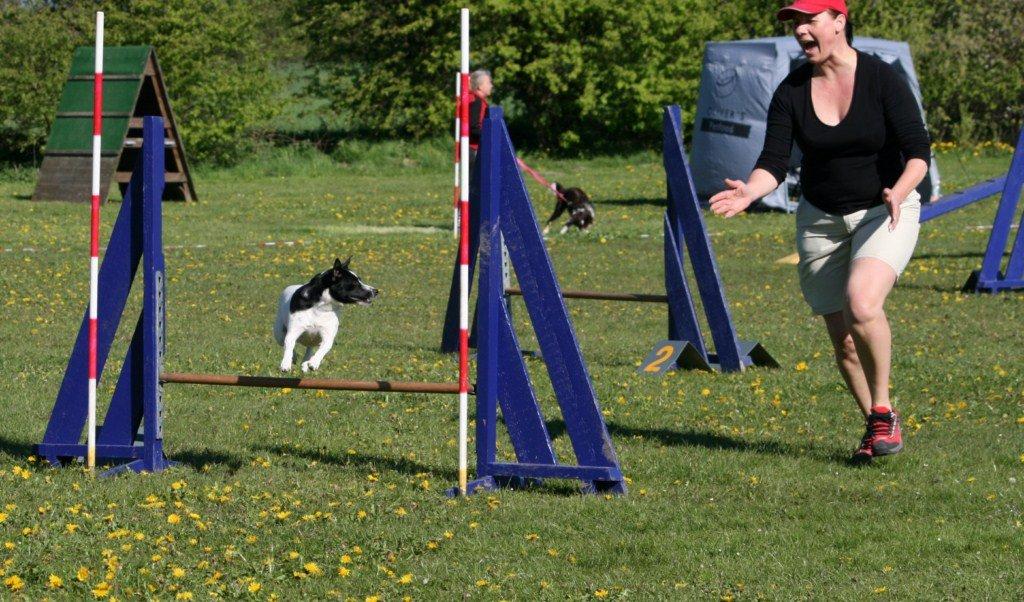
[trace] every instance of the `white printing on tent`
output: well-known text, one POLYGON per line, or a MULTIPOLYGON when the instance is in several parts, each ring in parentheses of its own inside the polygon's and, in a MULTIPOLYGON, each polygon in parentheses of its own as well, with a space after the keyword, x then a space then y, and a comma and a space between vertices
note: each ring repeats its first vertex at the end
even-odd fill
MULTIPOLYGON (((708 198, 724 188, 724 178, 746 180, 763 147, 768 107, 775 89, 791 71, 805 62, 803 53, 793 36, 706 43, 692 142, 690 163, 698 196, 706 203, 708 198)), ((907 43, 880 39, 856 37, 853 44, 858 50, 878 57, 895 66, 907 79, 924 118, 920 86, 907 43)), ((795 205, 790 196, 797 190, 800 153, 794 144, 787 187, 783 185, 762 200, 762 204, 775 209, 794 210, 795 205)), ((918 188, 923 199, 935 199, 939 194, 939 174, 933 157, 929 175, 918 188)))

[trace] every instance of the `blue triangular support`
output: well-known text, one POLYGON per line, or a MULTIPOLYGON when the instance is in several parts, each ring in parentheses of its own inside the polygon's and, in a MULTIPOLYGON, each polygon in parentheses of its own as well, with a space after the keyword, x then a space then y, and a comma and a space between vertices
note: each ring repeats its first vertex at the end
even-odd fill
POLYGON ((1021 228, 1024 224, 1024 215, 1018 224, 1018 230, 1011 248, 1005 271, 1001 271, 1003 257, 1013 224, 1024 184, 1024 128, 1020 133, 1010 166, 1003 182, 1002 193, 983 260, 981 269, 973 272, 964 287, 964 291, 997 293, 1003 291, 1024 289, 1024 233, 1021 228))
MULTIPOLYGON (((672 255, 674 243, 681 267, 682 250, 679 240, 685 241, 716 353, 708 353, 699 334, 681 333, 682 338, 674 338, 690 343, 703 357, 703 362, 724 372, 740 371, 749 366, 779 367, 777 363, 759 343, 739 340, 736 334, 714 251, 708 234, 688 163, 685 155, 681 133, 681 113, 678 105, 672 105, 665 108, 663 124, 663 158, 668 186, 668 206, 666 212, 666 263, 672 255)), ((674 297, 679 297, 681 311, 688 307, 693 315, 693 301, 688 289, 670 281, 676 277, 675 265, 671 271, 666 264, 666 284, 672 308, 674 297)))
MULTIPOLYGON (((101 377, 141 259, 143 266, 143 309, 136 325, 110 405, 97 434, 97 461, 116 465, 107 474, 126 469, 154 472, 168 467, 163 448, 159 372, 163 349, 164 299, 164 263, 161 228, 161 201, 164 185, 164 121, 158 117, 144 117, 142 155, 132 177, 109 240, 99 274, 100 304, 98 310, 97 375, 101 377)), ((88 311, 86 309, 43 440, 37 447, 38 454, 53 465, 60 465, 72 459, 85 456, 86 446, 80 443, 87 416, 88 311)))
POLYGON ((492 107, 483 127, 480 161, 481 174, 479 287, 476 441, 477 475, 469 490, 489 489, 547 478, 582 480, 586 491, 626 493, 625 481, 546 248, 515 158, 500 107, 492 107), (501 247, 502 236, 508 250, 551 382, 578 464, 560 463, 555 455, 538 401, 533 390, 504 298, 501 247), (517 462, 499 462, 497 458, 497 408, 499 404, 515 451, 517 462))

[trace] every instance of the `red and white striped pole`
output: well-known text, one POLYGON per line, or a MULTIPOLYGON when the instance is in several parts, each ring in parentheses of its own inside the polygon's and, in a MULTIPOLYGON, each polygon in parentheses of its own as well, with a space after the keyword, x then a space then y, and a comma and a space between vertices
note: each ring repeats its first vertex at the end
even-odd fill
POLYGON ((458 237, 460 229, 459 217, 460 215, 459 207, 460 197, 460 180, 461 176, 460 167, 460 150, 461 124, 461 73, 456 73, 455 117, 454 140, 454 185, 453 208, 453 237, 458 237))
POLYGON ((100 174, 102 127, 104 20, 104 12, 96 12, 95 64, 94 87, 92 164, 91 214, 90 245, 90 283, 88 361, 88 416, 86 465, 89 470, 94 470, 96 459, 96 408, 97 384, 98 295, 100 203, 100 174))
POLYGON ((461 8, 461 17, 460 152, 461 185, 460 190, 460 217, 461 221, 460 234, 459 270, 460 278, 459 351, 459 488, 461 495, 467 494, 468 470, 468 401, 469 379, 468 371, 469 287, 469 237, 470 233, 469 218, 469 103, 469 8, 461 8))

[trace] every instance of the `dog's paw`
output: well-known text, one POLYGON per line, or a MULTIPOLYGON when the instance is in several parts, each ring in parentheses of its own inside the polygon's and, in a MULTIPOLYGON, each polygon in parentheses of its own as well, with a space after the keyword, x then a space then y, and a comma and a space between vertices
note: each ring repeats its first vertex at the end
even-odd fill
POLYGON ((306 372, 315 371, 319 368, 320 363, 313 361, 306 361, 301 363, 301 368, 302 372, 306 372))
POLYGON ((292 363, 290 362, 282 362, 280 365, 280 371, 285 372, 290 372, 292 368, 292 363))

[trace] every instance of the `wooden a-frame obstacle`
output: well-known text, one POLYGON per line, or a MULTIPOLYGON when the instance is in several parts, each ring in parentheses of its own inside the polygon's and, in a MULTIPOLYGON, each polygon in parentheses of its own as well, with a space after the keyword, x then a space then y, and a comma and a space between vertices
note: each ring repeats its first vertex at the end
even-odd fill
MULTIPOLYGON (((159 115, 164 119, 166 162, 164 200, 196 200, 196 193, 154 48, 147 46, 106 47, 103 58, 104 67, 103 122, 100 197, 105 200, 112 183, 116 182, 124 196, 141 149, 142 117, 159 115)), ((63 90, 40 169, 32 200, 89 201, 90 195, 94 47, 78 47, 74 53, 69 76, 63 90)))
MULTIPOLYGON (((500 109, 495 108, 486 123, 479 164, 483 174, 486 242, 481 255, 482 319, 480 323, 476 404, 477 479, 469 491, 521 484, 548 478, 581 480, 586 491, 626 493, 625 481, 583 359, 523 183, 519 175, 500 109), (504 307, 501 254, 490 252, 499 233, 504 234, 545 359, 554 391, 578 464, 561 463, 556 457, 538 400, 519 352, 512 323, 504 307), (517 461, 498 462, 497 409, 499 405, 517 461)), ((105 475, 126 471, 159 471, 171 465, 164 453, 163 409, 165 384, 176 383, 449 394, 459 391, 456 383, 419 383, 164 373, 166 284, 162 240, 161 195, 164 184, 163 122, 160 118, 147 116, 144 120, 143 149, 114 226, 98 279, 104 300, 100 306, 97 369, 101 375, 138 268, 142 262, 143 304, 108 410, 97 435, 97 459, 113 466, 105 475)), ((85 455, 86 447, 80 441, 86 418, 86 364, 88 315, 80 329, 38 454, 55 466, 85 455)))
MULTIPOLYGON (((567 290, 560 291, 562 298, 636 302, 665 303, 668 309, 668 341, 659 342, 655 349, 668 342, 679 342, 677 366, 686 369, 719 369, 724 372, 740 371, 749 366, 779 367, 777 363, 760 343, 740 340, 734 327, 717 262, 693 183, 682 140, 680 109, 676 104, 665 108, 663 123, 663 160, 667 184, 667 205, 663 220, 664 238, 663 246, 665 294, 632 293, 567 290), (684 257, 688 254, 714 345, 714 352, 709 350, 699 325, 694 300, 684 270, 684 257)), ((453 352, 457 341, 457 281, 453 278, 441 344, 441 351, 453 352)), ((471 238, 471 273, 479 242, 475 236, 471 238)), ((508 295, 523 295, 522 288, 510 288, 505 291, 508 295)), ((478 230, 475 222, 471 227, 471 234, 478 230)))

